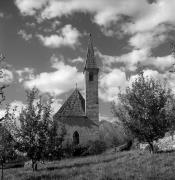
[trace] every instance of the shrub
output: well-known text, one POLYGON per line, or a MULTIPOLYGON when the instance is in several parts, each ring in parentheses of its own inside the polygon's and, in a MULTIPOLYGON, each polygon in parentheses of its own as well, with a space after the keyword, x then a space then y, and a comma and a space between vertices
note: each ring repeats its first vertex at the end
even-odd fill
POLYGON ((95 140, 97 141, 89 141, 88 146, 87 144, 88 147, 86 152, 84 153, 87 155, 94 155, 99 154, 105 151, 106 150, 106 146, 105 142, 100 140, 95 140))
POLYGON ((67 158, 81 156, 94 155, 99 154, 105 151, 107 147, 104 141, 98 140, 94 141, 90 141, 85 145, 81 145, 67 144, 62 150, 62 154, 63 154, 62 158, 67 158))

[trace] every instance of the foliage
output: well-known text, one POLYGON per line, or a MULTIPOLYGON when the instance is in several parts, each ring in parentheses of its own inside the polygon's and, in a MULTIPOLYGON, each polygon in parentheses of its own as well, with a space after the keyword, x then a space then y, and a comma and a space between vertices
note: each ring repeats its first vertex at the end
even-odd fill
POLYGON ((71 144, 66 144, 66 146, 64 146, 63 151, 62 150, 63 154, 63 158, 79 157, 84 156, 100 154, 106 150, 107 148, 106 143, 104 141, 100 140, 96 140, 94 141, 90 141, 86 144, 82 145, 78 144, 79 145, 71 144))
POLYGON ((84 156, 88 154, 85 154, 86 150, 87 152, 88 147, 86 146, 80 145, 76 145, 72 143, 73 144, 68 143, 63 147, 62 152, 63 153, 62 156, 63 158, 67 158, 84 156))
MULTIPOLYGON (((20 126, 16 127, 15 135, 18 142, 16 147, 20 151, 26 152, 28 157, 32 160, 32 166, 33 170, 37 170, 37 161, 43 160, 49 156, 49 153, 57 150, 57 144, 55 144, 58 138, 57 137, 55 125, 52 120, 51 111, 51 105, 52 101, 51 97, 47 102, 43 103, 42 100, 42 96, 39 96, 39 91, 35 88, 31 90, 26 91, 27 95, 27 104, 20 114, 19 118, 20 126)), ((63 139, 61 136, 61 140, 63 139)))
POLYGON ((174 122, 174 119, 170 118, 171 117, 167 118, 167 112, 169 99, 172 99, 173 97, 171 90, 167 88, 166 84, 163 84, 159 81, 148 77, 144 77, 143 73, 140 73, 137 79, 132 83, 131 87, 127 87, 124 93, 120 92, 118 96, 119 102, 117 106, 113 105, 113 112, 116 117, 122 122, 125 129, 130 134, 141 142, 145 142, 149 143, 153 151, 153 142, 164 136, 174 122))
MULTIPOLYGON (((6 120, 7 113, 6 115, 0 118, 0 129, 1 133, 0 140, 0 159, 2 167, 1 179, 2 178, 3 180, 3 168, 4 162, 12 156, 13 158, 13 144, 12 142, 13 140, 10 134, 4 126, 2 121, 6 120)), ((5 75, 5 73, 4 73, 7 68, 7 66, 4 60, 5 58, 1 53, 0 55, 0 77, 1 81, 0 86, 0 106, 5 100, 5 95, 4 90, 9 86, 6 82, 5 75)))
POLYGON ((64 156, 63 153, 63 145, 62 147, 66 133, 66 130, 64 125, 60 124, 59 128, 57 123, 53 121, 51 124, 51 127, 49 128, 48 135, 48 141, 47 148, 45 152, 45 155, 44 155, 46 159, 52 160, 56 160, 60 159, 64 156))
MULTIPOLYGON (((0 54, 0 79, 4 79, 4 70, 8 69, 7 68, 7 66, 4 60, 5 60, 5 56, 4 58, 3 54, 0 54)), ((0 105, 2 105, 2 104, 5 100, 4 90, 9 86, 6 82, 2 81, 1 80, 0 89, 0 105)), ((0 120, 1 122, 4 118, 3 116, 0 120)))
POLYGON ((88 145, 86 146, 88 147, 86 152, 84 152, 88 155, 93 155, 100 154, 106 150, 106 145, 104 141, 98 140, 94 140, 96 141, 89 141, 88 145))
POLYGON ((1 133, 0 140, 0 149, 1 159, 1 163, 3 162, 4 164, 7 160, 11 160, 16 158, 16 154, 13 148, 14 146, 14 141, 12 136, 11 135, 3 125, 1 123, 0 128, 0 135, 1 133))

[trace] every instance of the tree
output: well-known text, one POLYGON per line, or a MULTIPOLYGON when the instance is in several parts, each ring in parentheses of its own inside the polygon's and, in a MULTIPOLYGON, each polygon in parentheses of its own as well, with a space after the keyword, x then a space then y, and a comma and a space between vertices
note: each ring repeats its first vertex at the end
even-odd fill
MULTIPOLYGON (((2 169, 1 179, 3 179, 3 165, 5 161, 5 159, 7 155, 12 149, 13 148, 12 137, 5 127, 4 128, 3 122, 6 118, 7 114, 1 118, 0 119, 0 132, 1 136, 0 137, 0 158, 2 169)), ((0 79, 4 79, 4 70, 8 68, 7 67, 5 61, 4 62, 5 58, 2 53, 1 55, 0 53, 0 79)), ((9 85, 7 84, 2 80, 0 83, 0 106, 5 100, 5 96, 4 91, 9 85)))
POLYGON ((154 151, 153 142, 160 138, 164 137, 165 133, 169 130, 174 121, 172 118, 167 116, 169 107, 169 99, 173 99, 173 94, 169 88, 167 88, 166 84, 163 84, 159 81, 148 77, 144 77, 143 72, 140 72, 137 79, 132 83, 131 87, 127 87, 125 92, 121 92, 118 94, 119 104, 113 106, 113 112, 115 116, 119 118, 123 125, 126 131, 139 140, 139 142, 147 142, 150 146, 153 153, 154 151))
POLYGON ((37 168, 37 161, 38 161, 42 159, 42 155, 47 141, 47 130, 50 119, 51 118, 47 116, 50 114, 47 114, 41 101, 41 96, 39 99, 38 94, 38 90, 34 88, 31 90, 26 91, 27 99, 27 103, 26 107, 23 108, 21 114, 20 112, 19 118, 20 126, 16 126, 15 132, 15 136, 18 141, 17 144, 16 148, 21 151, 26 152, 28 157, 32 160, 32 165, 33 171, 38 169, 37 168))
MULTIPOLYGON (((20 127, 18 126, 14 126, 15 128, 14 132, 16 138, 18 142, 16 147, 19 151, 26 152, 28 157, 32 160, 32 167, 33 171, 37 170, 37 162, 41 160, 44 160, 51 147, 50 146, 52 145, 51 140, 52 139, 56 138, 57 134, 55 134, 53 130, 55 127, 52 118, 52 110, 51 108, 52 100, 50 97, 47 102, 43 103, 42 100, 42 96, 39 96, 39 91, 35 88, 31 90, 26 91, 27 95, 27 105, 23 109, 19 116, 20 127)), ((13 118, 13 114, 12 117, 10 118, 13 118)))
POLYGON ((41 158, 41 157, 45 142, 43 141, 45 137, 43 135, 44 127, 45 123, 42 118, 42 109, 43 107, 41 103, 41 99, 40 98, 37 102, 38 94, 38 90, 34 89, 30 90, 32 91, 26 91, 27 95, 27 105, 21 112, 19 117, 20 127, 16 129, 16 139, 18 139, 18 144, 17 149, 27 153, 27 155, 32 161, 32 166, 33 170, 37 170, 37 163, 41 158), (43 146, 40 145, 42 144, 43 146))
POLYGON ((64 125, 60 124, 59 128, 58 125, 59 124, 55 122, 55 121, 52 121, 51 128, 50 126, 49 132, 47 148, 46 155, 50 160, 56 159, 60 159, 63 155, 63 144, 65 137, 66 133, 67 133, 64 125))
MULTIPOLYGON (((0 79, 3 79, 4 77, 4 70, 8 68, 7 67, 5 61, 4 62, 5 58, 4 56, 1 52, 0 57, 0 79)), ((0 105, 2 105, 2 104, 5 100, 5 96, 4 91, 9 85, 5 83, 2 81, 0 81, 0 105)), ((0 118, 0 122, 5 119, 5 115, 4 117, 0 118)))

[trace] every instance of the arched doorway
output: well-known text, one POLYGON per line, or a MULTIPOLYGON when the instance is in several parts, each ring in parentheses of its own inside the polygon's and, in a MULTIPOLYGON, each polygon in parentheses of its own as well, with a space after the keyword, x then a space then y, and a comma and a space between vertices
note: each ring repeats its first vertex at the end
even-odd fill
POLYGON ((73 143, 74 145, 78 145, 79 143, 79 134, 76 130, 73 134, 73 143))

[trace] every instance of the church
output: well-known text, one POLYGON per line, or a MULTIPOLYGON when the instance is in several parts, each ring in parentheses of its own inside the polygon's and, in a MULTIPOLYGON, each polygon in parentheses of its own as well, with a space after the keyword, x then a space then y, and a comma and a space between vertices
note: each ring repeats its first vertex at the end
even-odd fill
POLYGON ((94 50, 93 46, 92 37, 90 33, 89 38, 87 52, 87 56, 85 62, 85 63, 82 74, 83 72, 85 79, 85 99, 80 92, 77 87, 65 102, 54 116, 54 121, 57 123, 63 123, 66 129, 67 134, 65 140, 68 143, 72 143, 76 145, 80 144, 82 145, 99 138, 99 111, 98 88, 98 78, 99 68, 98 68, 94 54, 94 50))

